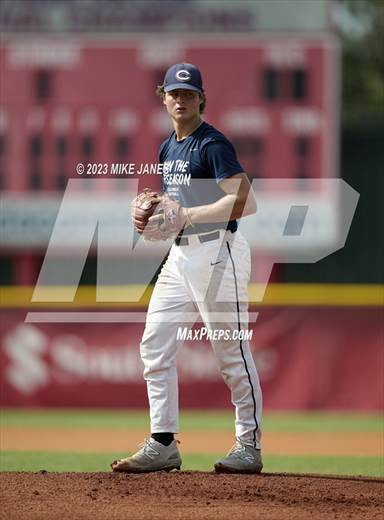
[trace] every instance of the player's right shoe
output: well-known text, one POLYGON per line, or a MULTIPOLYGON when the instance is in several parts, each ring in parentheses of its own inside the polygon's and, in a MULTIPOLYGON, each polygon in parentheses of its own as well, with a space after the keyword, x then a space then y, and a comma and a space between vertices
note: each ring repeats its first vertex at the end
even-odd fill
POLYGON ((244 443, 237 438, 235 444, 227 455, 227 456, 221 459, 215 463, 214 468, 217 473, 260 473, 263 467, 261 453, 260 449, 256 449, 251 445, 244 443))
POLYGON ((114 461, 111 465, 112 470, 116 472, 141 473, 159 471, 170 471, 174 469, 180 469, 182 463, 176 440, 173 440, 169 446, 166 446, 158 442, 151 437, 151 438, 145 440, 140 450, 130 457, 114 461))

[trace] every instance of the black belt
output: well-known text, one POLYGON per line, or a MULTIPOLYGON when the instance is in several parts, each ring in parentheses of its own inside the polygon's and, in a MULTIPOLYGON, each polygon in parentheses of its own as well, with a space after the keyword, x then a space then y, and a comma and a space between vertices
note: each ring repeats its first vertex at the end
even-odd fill
MULTIPOLYGON (((202 235, 199 235, 198 238, 201 244, 202 243, 207 242, 218 239, 220 237, 220 233, 219 231, 216 231, 202 235)), ((182 236, 180 237, 176 237, 175 242, 176 246, 182 246, 189 245, 189 241, 187 236, 182 236)))

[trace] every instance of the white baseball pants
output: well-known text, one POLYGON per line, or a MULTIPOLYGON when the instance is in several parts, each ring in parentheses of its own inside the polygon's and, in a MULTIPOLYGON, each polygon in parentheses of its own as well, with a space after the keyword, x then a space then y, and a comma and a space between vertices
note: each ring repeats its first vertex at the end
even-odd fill
MULTIPOLYGON (((234 331, 248 330, 248 297, 247 290, 250 274, 250 254, 249 245, 239 231, 235 233, 222 230, 218 239, 200 244, 195 234, 192 244, 183 246, 173 245, 156 283, 148 309, 147 320, 140 348, 150 407, 151 433, 168 432, 178 433, 179 429, 178 386, 176 357, 182 341, 177 338, 178 327, 192 326, 193 322, 186 323, 187 317, 199 313, 208 330, 223 329, 234 331)), ((229 388, 236 415, 235 420, 236 437, 244 442, 260 448, 262 400, 259 379, 248 341, 236 339, 229 339, 211 342, 223 379, 229 388)))

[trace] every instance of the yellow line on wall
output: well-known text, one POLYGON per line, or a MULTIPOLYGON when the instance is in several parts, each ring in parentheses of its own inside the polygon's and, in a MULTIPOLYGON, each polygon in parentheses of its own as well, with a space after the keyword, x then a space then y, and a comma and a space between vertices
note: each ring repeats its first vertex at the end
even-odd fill
MULTIPOLYGON (((374 284, 300 284, 270 284, 267 288, 263 305, 270 305, 297 306, 301 305, 322 306, 384 306, 384 285, 374 284)), ((255 294, 258 287, 254 284, 249 287, 249 293, 250 301, 256 301, 255 294)))
MULTIPOLYGON (((31 302, 34 288, 30 286, 0 286, 0 308, 96 308, 143 308, 147 306, 153 287, 146 287, 140 284, 127 286, 107 286, 98 288, 98 301, 96 301, 96 286, 81 286, 76 291, 64 286, 54 286, 46 287, 40 294, 46 301, 31 302), (134 297, 136 301, 126 301, 134 297)), ((257 304, 265 306, 384 306, 384 285, 376 284, 269 284, 263 296, 263 286, 256 284, 249 284, 249 299, 251 304, 257 304)))

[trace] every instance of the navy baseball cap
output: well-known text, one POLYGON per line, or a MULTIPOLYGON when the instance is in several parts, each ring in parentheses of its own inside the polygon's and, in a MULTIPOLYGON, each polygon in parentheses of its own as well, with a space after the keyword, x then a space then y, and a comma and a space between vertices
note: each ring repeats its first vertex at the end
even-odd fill
POLYGON ((172 66, 168 69, 165 75, 163 86, 165 92, 177 89, 183 89, 196 91, 202 93, 203 89, 202 82, 202 77, 200 71, 195 65, 188 63, 180 63, 172 66))

